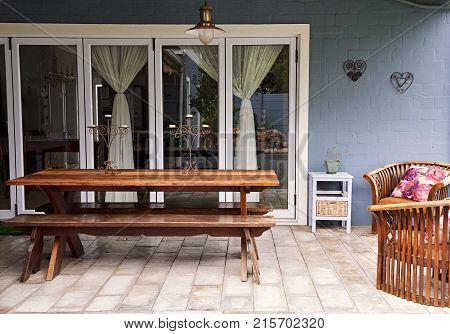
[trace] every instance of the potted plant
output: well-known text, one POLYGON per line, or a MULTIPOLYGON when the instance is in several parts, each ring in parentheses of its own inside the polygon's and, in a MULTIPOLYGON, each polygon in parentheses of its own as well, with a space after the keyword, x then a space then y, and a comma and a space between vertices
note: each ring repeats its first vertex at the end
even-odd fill
POLYGON ((334 147, 327 149, 326 159, 325 162, 326 170, 328 174, 334 174, 338 172, 340 164, 340 161, 338 155, 338 151, 336 147, 334 145, 334 147))

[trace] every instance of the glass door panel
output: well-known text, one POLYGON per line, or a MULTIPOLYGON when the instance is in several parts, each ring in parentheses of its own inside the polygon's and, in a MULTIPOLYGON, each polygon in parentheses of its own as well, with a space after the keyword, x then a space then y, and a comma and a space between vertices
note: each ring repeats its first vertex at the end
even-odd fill
MULTIPOLYGON (((124 84, 128 86, 124 92, 126 100, 128 104, 128 110, 131 124, 127 124, 131 130, 132 145, 129 147, 133 150, 130 156, 130 166, 121 166, 119 161, 114 161, 115 167, 120 168, 149 169, 149 140, 148 83, 148 75, 147 46, 131 46, 136 48, 143 48, 145 55, 145 62, 132 79, 131 83, 125 82, 124 84)), ((92 97, 93 124, 98 125, 106 125, 107 119, 112 120, 112 124, 119 125, 123 125, 124 122, 114 122, 115 116, 112 112, 122 112, 118 109, 114 111, 114 105, 117 93, 111 86, 112 85, 117 89, 118 82, 114 83, 105 78, 105 74, 94 67, 92 69, 92 97)), ((104 161, 110 160, 113 153, 111 148, 109 155, 104 141, 95 136, 94 139, 94 168, 104 167, 104 161)), ((96 192, 96 202, 112 201, 119 202, 126 202, 131 200, 126 198, 120 199, 120 194, 116 194, 115 199, 110 201, 104 192, 96 192)), ((110 48, 112 57, 120 57, 125 48, 130 46, 100 46, 110 48), (114 49, 120 51, 115 53, 114 49)), ((137 192, 137 202, 145 203, 149 201, 149 192, 137 192)), ((120 141, 123 139, 117 136, 115 141, 120 141)), ((92 45, 93 50, 99 46, 92 45)), ((120 63, 120 58, 114 60, 120 63)))
MULTIPOLYGON (((219 91, 220 82, 219 45, 213 45, 205 46, 192 43, 185 45, 172 42, 157 41, 157 70, 160 74, 157 78, 157 96, 159 100, 157 114, 161 141, 159 147, 162 154, 158 154, 159 168, 183 170, 189 158, 190 152, 187 141, 190 140, 192 144, 192 160, 200 171, 204 169, 219 169, 224 160, 219 149, 220 145, 219 128, 224 125, 221 122, 221 97, 219 91), (191 124, 195 126, 210 125, 210 134, 204 137, 174 138, 169 131, 170 126, 176 127, 187 124, 187 115, 192 115, 191 124)), ((215 203, 219 202, 219 193, 197 193, 180 192, 165 194, 164 202, 169 205, 184 206, 188 204, 192 206, 202 205, 206 202, 215 203)))
MULTIPOLYGON (((150 129, 149 110, 149 56, 149 40, 85 40, 85 52, 87 64, 87 102, 92 111, 87 114, 88 123, 94 125, 106 125, 108 121, 114 126, 128 125, 129 132, 125 137, 116 136, 108 153, 105 141, 93 134, 87 133, 88 146, 92 152, 89 156, 89 168, 103 168, 108 160, 114 161, 113 165, 120 169, 148 169, 152 167, 152 158, 150 154, 150 144, 153 139, 154 131, 150 129)), ((88 200, 99 202, 131 202, 148 203, 150 199, 150 192, 98 192, 88 200)))
MULTIPOLYGON (((248 196, 249 201, 271 202, 277 218, 295 218, 294 192, 295 188, 295 175, 294 171, 295 161, 295 74, 292 70, 295 52, 295 40, 285 39, 229 39, 227 48, 230 61, 227 64, 227 72, 230 79, 228 95, 230 101, 228 118, 232 127, 228 132, 232 134, 232 145, 229 149, 231 158, 227 161, 229 168, 238 169, 273 169, 280 180, 280 186, 267 189, 260 193, 253 193, 248 196)), ((239 194, 234 194, 233 201, 239 200, 239 194)))
MULTIPOLYGON (((80 128, 79 95, 80 73, 78 57, 80 51, 80 44, 64 45, 59 41, 50 40, 48 45, 40 39, 36 39, 36 45, 31 39, 26 41, 15 40, 15 47, 16 73, 20 73, 18 87, 21 93, 17 94, 19 115, 16 121, 22 151, 18 168, 18 174, 26 175, 48 168, 81 168, 80 151, 85 146, 80 141, 80 128)), ((49 201, 42 191, 21 188, 21 194, 25 202, 24 210, 34 210, 49 201)), ((77 193, 74 200, 81 201, 81 194, 77 193)))

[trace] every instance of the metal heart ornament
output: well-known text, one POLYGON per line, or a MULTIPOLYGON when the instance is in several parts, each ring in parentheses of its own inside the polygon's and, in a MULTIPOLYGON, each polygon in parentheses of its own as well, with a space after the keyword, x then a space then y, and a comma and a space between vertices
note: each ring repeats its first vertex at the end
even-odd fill
POLYGON ((355 61, 351 60, 347 60, 344 64, 343 68, 347 76, 354 82, 355 82, 362 76, 365 71, 367 67, 367 65, 365 61, 361 60, 357 60, 355 61))
POLYGON ((397 91, 401 94, 403 94, 412 84, 414 80, 414 77, 412 73, 408 72, 401 73, 399 72, 395 72, 391 75, 390 79, 392 84, 397 91))

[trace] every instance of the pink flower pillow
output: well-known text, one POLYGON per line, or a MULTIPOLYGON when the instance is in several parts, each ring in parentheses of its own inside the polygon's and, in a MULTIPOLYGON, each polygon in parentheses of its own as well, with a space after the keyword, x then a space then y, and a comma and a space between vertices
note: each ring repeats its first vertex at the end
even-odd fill
POLYGON ((416 201, 427 201, 428 195, 431 189, 435 184, 440 182, 449 177, 449 172, 441 168, 433 166, 418 166, 412 165, 407 171, 393 192, 391 196, 400 198, 404 198, 416 201))

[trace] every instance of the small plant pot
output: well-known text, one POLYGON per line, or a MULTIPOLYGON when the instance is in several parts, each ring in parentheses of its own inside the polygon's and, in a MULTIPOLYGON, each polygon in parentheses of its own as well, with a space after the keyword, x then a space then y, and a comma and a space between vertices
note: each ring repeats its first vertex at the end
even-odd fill
POLYGON ((338 172, 340 164, 340 161, 338 160, 325 160, 325 162, 326 170, 327 174, 334 174, 338 172))

